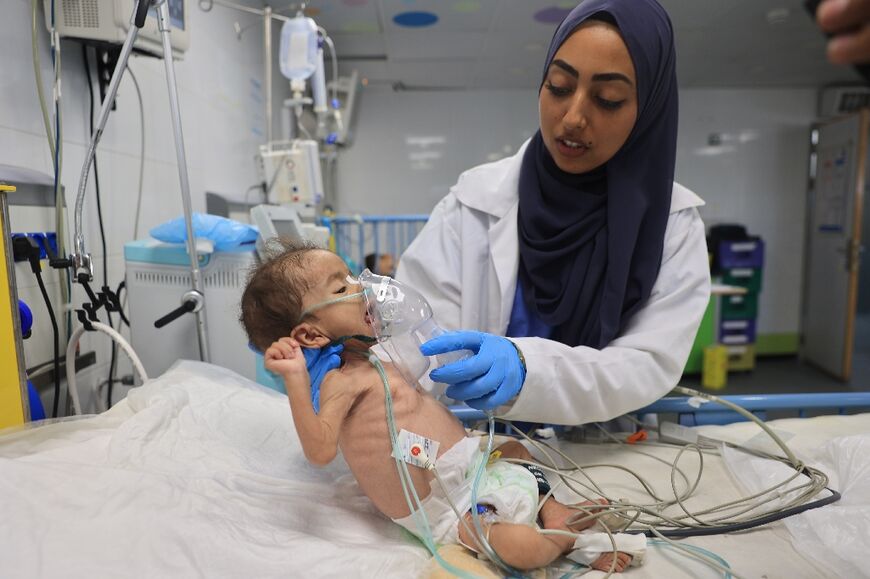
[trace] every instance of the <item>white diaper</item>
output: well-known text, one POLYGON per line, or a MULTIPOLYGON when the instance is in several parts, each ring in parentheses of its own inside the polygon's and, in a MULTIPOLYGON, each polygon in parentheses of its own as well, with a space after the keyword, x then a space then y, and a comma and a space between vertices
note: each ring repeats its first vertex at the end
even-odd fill
MULTIPOLYGON (((533 474, 521 466, 504 461, 498 461, 486 468, 478 487, 478 503, 494 506, 498 520, 507 522, 529 524, 534 522, 538 501, 538 486, 533 474)), ((458 511, 464 515, 471 507, 471 487, 480 462, 484 457, 481 448, 486 439, 479 437, 468 437, 459 442, 437 459, 435 464, 436 470, 458 511)), ((426 515, 435 544, 457 544, 459 522, 438 481, 432 481, 430 495, 422 500, 422 510, 426 515)), ((421 539, 426 535, 419 515, 413 512, 410 516, 393 520, 421 539)))

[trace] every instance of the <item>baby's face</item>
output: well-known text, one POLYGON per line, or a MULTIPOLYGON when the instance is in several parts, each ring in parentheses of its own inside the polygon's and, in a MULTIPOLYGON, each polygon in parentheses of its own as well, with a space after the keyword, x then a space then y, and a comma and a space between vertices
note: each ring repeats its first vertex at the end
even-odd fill
MULTIPOLYGON (((317 280, 311 288, 303 297, 303 310, 314 306, 349 295, 362 292, 360 284, 351 283, 348 278, 351 274, 343 260, 333 253, 322 249, 309 254, 306 270, 310 280, 317 280)), ((318 308, 305 320, 314 325, 333 340, 344 336, 361 335, 374 336, 364 297, 359 296, 318 308)))

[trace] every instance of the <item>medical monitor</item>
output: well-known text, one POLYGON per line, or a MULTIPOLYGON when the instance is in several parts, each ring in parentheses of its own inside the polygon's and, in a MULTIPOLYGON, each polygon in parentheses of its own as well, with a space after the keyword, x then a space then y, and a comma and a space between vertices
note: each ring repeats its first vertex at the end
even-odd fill
MULTIPOLYGON (((54 25, 60 37, 81 40, 87 43, 104 43, 121 45, 124 41, 130 26, 135 4, 134 0, 54 0, 54 25)), ((188 0, 167 0, 169 10, 171 31, 170 38, 173 55, 178 60, 188 48, 190 40, 189 22, 185 20, 189 12, 188 0)), ((139 32, 134 45, 135 49, 160 57, 163 53, 162 40, 158 27, 155 8, 151 8, 144 26, 139 32)), ((43 0, 47 28, 51 30, 52 18, 52 0, 43 0)))
POLYGON ((256 244, 257 251, 261 259, 265 259, 266 245, 270 239, 281 237, 297 240, 304 240, 303 228, 297 212, 289 207, 262 204, 251 208, 250 213, 252 223, 259 229, 259 235, 256 244))

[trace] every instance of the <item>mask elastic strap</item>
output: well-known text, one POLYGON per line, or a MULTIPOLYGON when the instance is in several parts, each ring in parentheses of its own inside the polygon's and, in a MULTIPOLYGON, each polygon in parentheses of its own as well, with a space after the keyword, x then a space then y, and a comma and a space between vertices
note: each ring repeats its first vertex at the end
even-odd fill
POLYGON ((362 335, 350 335, 348 336, 343 336, 335 339, 328 345, 341 345, 350 340, 357 340, 369 344, 373 344, 379 341, 375 338, 370 336, 362 335))
POLYGON ((361 291, 355 293, 346 295, 341 297, 325 301, 311 306, 302 311, 299 318, 299 323, 307 316, 313 312, 324 307, 337 303, 351 299, 363 296, 365 292, 361 291))

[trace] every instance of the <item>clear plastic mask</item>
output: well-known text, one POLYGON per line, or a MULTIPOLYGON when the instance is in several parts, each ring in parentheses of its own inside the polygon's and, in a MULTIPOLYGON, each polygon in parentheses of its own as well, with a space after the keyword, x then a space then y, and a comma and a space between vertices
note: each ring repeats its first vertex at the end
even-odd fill
MULTIPOLYGON (((430 367, 438 366, 459 360, 468 356, 468 352, 454 352, 431 357, 424 356, 419 347, 425 342, 446 332, 435 322, 431 307, 423 296, 415 290, 389 277, 376 275, 366 268, 357 279, 363 288, 373 331, 378 342, 386 352, 394 365, 409 384, 416 385, 419 380, 430 367)), ((442 392, 432 392, 434 388, 426 388, 435 395, 442 392)))

